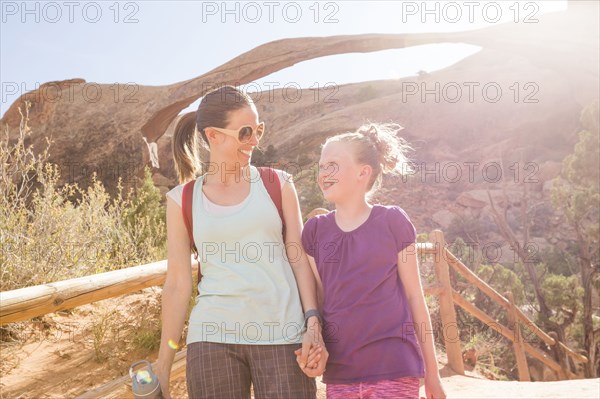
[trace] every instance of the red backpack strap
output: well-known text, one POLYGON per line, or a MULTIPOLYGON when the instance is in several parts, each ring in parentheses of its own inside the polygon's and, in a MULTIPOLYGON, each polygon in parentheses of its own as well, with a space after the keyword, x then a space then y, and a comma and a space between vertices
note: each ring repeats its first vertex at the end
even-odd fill
POLYGON ((202 277, 201 272, 200 263, 198 259, 199 255, 194 241, 193 234, 193 228, 192 207, 195 179, 183 185, 182 202, 182 211, 184 223, 186 227, 190 241, 191 250, 195 258, 198 262, 198 283, 202 277))
POLYGON ((262 180, 266 188, 268 193, 276 207, 280 216, 282 223, 282 233, 285 241, 285 221, 283 213, 282 202, 282 193, 281 186, 278 174, 276 172, 273 168, 265 167, 257 167, 259 172, 262 180))

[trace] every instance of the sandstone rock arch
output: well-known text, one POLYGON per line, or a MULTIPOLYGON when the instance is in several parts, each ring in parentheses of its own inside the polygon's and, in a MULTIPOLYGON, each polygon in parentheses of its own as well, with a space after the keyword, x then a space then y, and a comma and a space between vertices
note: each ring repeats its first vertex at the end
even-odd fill
MULTIPOLYGON (((102 179, 108 186, 115 182, 117 175, 129 167, 151 164, 157 173, 165 175, 162 159, 168 158, 169 144, 159 141, 182 110, 199 98, 210 88, 222 84, 245 84, 300 62, 331 55, 396 49, 435 43, 468 43, 501 53, 517 55, 540 67, 560 72, 572 85, 580 104, 588 103, 595 94, 590 94, 589 85, 597 87, 598 77, 598 44, 597 3, 580 6, 570 5, 569 11, 540 16, 537 24, 516 24, 511 22, 484 29, 450 33, 400 34, 371 34, 343 36, 284 39, 261 45, 198 77, 164 86, 154 86, 123 84, 99 84, 77 79, 46 83, 37 90, 23 95, 12 104, 0 122, 14 129, 19 123, 18 107, 27 99, 33 103, 30 123, 35 135, 32 139, 34 145, 43 146, 45 136, 51 135, 55 141, 50 160, 71 169, 71 181, 79 181, 85 174, 77 168, 100 169, 102 179), (47 94, 49 87, 60 91, 62 96, 49 98, 47 94)), ((486 67, 481 56, 475 55, 467 63, 469 68, 486 67)))

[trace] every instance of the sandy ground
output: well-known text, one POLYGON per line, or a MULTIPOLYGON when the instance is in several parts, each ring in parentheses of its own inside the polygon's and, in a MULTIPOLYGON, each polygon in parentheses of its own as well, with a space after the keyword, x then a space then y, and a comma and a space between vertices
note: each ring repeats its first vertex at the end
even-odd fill
MULTIPOLYGON (((131 332, 153 319, 147 316, 158 307, 158 295, 156 289, 148 289, 141 292, 80 307, 72 311, 44 316, 41 320, 21 324, 21 338, 26 337, 25 342, 3 342, 0 347, 0 398, 72 398, 126 375, 130 364, 137 360, 145 358, 154 362, 156 356, 155 352, 131 349, 136 338, 131 332)), ((445 357, 440 353, 439 365, 444 387, 449 398, 600 398, 600 379, 586 379, 566 381, 539 382, 496 381, 489 380, 478 374, 469 371, 466 376, 454 374, 445 364, 445 357)), ((172 380, 172 392, 174 398, 187 398, 184 375, 172 380)), ((121 398, 132 398, 129 381, 120 385, 110 397, 121 398)), ((319 399, 325 398, 325 387, 318 379, 319 399)), ((424 386, 421 386, 421 396, 425 396, 424 386)))
MULTIPOLYGON (((442 380, 448 399, 479 398, 569 398, 573 399, 580 398, 600 398, 600 379, 584 379, 565 381, 537 382, 499 381, 493 381, 465 376, 459 375, 442 378, 442 380)), ((425 396, 423 385, 420 392, 421 396, 425 396)))

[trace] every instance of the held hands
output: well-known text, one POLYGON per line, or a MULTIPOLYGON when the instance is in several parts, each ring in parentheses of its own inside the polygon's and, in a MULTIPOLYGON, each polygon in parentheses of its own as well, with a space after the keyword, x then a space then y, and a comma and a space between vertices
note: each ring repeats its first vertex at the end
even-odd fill
POLYGON ((317 317, 311 317, 308 321, 307 329, 303 336, 302 348, 298 349, 294 352, 299 366, 306 375, 310 377, 316 377, 322 375, 325 370, 326 363, 329 356, 322 338, 320 322, 317 317))
MULTIPOLYGON (((322 375, 325 370, 324 364, 325 363, 321 361, 323 358, 322 354, 325 347, 317 346, 312 346, 309 352, 306 362, 303 362, 302 351, 304 350, 301 348, 293 352, 296 354, 296 359, 300 367, 305 374, 309 377, 316 377, 322 375)), ((325 349, 325 355, 328 356, 328 355, 325 349)))

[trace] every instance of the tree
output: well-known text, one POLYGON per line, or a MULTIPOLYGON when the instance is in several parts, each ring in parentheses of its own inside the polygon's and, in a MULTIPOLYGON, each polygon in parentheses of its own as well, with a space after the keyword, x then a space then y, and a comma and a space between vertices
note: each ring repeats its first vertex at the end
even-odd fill
POLYGON ((600 263, 599 230, 598 222, 600 215, 600 154, 599 141, 600 137, 599 108, 599 103, 596 101, 584 109, 581 115, 581 122, 583 129, 579 134, 579 140, 575 146, 574 151, 563 160, 561 176, 554 180, 552 198, 554 206, 563 212, 567 223, 574 230, 577 243, 577 252, 579 263, 581 284, 584 290, 583 311, 584 345, 588 355, 588 362, 586 366, 586 377, 593 378, 599 376, 600 328, 594 329, 593 321, 592 296, 597 295, 600 282, 599 274, 600 263))
POLYGON ((508 221, 508 210, 510 206, 508 198, 504 190, 504 204, 497 209, 497 208, 488 189, 487 191, 492 217, 504 239, 511 244, 511 247, 519 259, 518 266, 522 265, 528 276, 533 289, 538 306, 538 317, 544 328, 548 328, 556 332, 561 341, 566 341, 565 328, 552 321, 553 310, 548 305, 542 289, 542 279, 536 266, 538 263, 535 255, 537 251, 531 251, 530 231, 531 223, 530 207, 529 203, 530 199, 529 186, 527 182, 521 182, 523 193, 520 206, 521 210, 520 215, 520 221, 522 229, 522 244, 521 246, 516 232, 511 226, 508 221))
MULTIPOLYGON (((529 277, 524 282, 528 286, 526 291, 534 295, 537 307, 533 304, 537 314, 537 321, 544 330, 550 330, 549 335, 563 343, 567 343, 567 330, 576 321, 580 307, 575 304, 572 297, 565 295, 553 296, 562 289, 577 293, 570 288, 576 280, 567 279, 563 276, 558 276, 548 272, 548 266, 541 261, 537 250, 537 246, 532 239, 531 230, 533 226, 533 215, 544 203, 538 202, 531 204, 533 197, 529 191, 529 181, 524 181, 519 183, 523 190, 520 202, 520 211, 519 226, 514 227, 509 223, 508 211, 512 206, 503 186, 504 201, 497 205, 493 201, 491 193, 487 191, 492 217, 504 239, 508 242, 519 260, 514 267, 518 274, 529 277), (517 231, 521 230, 522 246, 519 242, 517 231)), ((555 360, 566 370, 570 370, 570 365, 565 355, 556 344, 553 348, 555 360)))

